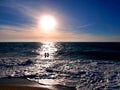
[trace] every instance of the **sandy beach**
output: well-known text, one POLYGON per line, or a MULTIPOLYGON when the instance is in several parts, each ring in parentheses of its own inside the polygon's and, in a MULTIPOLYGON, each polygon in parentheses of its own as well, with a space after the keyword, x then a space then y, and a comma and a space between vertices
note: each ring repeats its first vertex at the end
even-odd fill
POLYGON ((77 90, 73 87, 69 87, 61 85, 55 85, 51 86, 53 85, 48 85, 40 84, 36 82, 28 80, 29 79, 19 78, 1 78, 0 81, 0 90, 77 90))
POLYGON ((4 78, 0 79, 0 90, 56 90, 51 87, 46 86, 38 84, 38 83, 32 81, 26 80, 28 79, 18 78, 4 78))
POLYGON ((0 90, 54 90, 56 89, 51 89, 40 87, 35 87, 29 86, 25 86, 13 85, 0 85, 0 90))

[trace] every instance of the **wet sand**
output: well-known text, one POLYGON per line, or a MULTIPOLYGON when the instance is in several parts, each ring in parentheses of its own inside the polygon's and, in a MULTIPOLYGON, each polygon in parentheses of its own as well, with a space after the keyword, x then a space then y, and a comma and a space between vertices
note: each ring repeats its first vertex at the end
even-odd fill
POLYGON ((71 87, 60 85, 56 85, 52 86, 48 85, 40 84, 36 82, 32 81, 22 78, 1 78, 0 81, 0 90, 76 90, 75 87, 71 87))
POLYGON ((40 87, 35 87, 29 86, 25 86, 13 85, 0 85, 0 90, 54 90, 56 89, 51 89, 40 87))
POLYGON ((30 81, 26 79, 18 78, 4 78, 0 79, 0 90, 57 90, 52 88, 52 87, 41 85, 35 82, 30 81))

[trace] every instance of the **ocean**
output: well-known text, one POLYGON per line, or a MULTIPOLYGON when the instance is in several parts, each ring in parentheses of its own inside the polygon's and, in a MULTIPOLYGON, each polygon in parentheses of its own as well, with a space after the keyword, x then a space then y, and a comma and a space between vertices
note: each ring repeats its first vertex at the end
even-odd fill
POLYGON ((4 77, 12 78, 10 77, 25 78, 46 85, 61 85, 70 87, 74 87, 78 90, 120 90, 120 43, 115 42, 117 43, 107 42, 106 43, 100 42, 1 42, 0 45, 0 78, 6 78, 4 77))

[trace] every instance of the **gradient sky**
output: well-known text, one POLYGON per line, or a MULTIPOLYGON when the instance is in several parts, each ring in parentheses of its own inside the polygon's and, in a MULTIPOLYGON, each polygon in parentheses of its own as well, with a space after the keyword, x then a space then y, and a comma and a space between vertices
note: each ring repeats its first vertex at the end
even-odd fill
POLYGON ((63 41, 72 41, 91 42, 89 41, 96 42, 119 42, 120 40, 120 0, 0 0, 0 41, 3 42, 9 42, 13 41, 24 42, 22 41, 29 42, 52 41, 58 41, 56 42, 63 41), (58 26, 55 30, 48 33, 43 33, 40 29, 38 23, 42 15, 50 15, 55 17, 57 21, 58 25, 58 26))

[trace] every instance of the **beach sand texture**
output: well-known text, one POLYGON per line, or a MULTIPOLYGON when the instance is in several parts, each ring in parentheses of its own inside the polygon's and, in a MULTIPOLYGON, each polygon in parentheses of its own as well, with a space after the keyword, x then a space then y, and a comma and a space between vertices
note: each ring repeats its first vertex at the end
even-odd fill
POLYGON ((39 87, 26 86, 13 85, 0 85, 0 90, 53 90, 55 89, 51 89, 39 87))
POLYGON ((75 87, 69 87, 62 85, 52 85, 54 86, 50 85, 45 85, 41 83, 42 84, 36 83, 38 82, 31 81, 27 79, 21 78, 1 78, 0 81, 0 90, 76 90, 75 87))
POLYGON ((47 88, 46 86, 38 84, 38 83, 30 81, 26 79, 18 78, 2 78, 4 79, 0 79, 0 90, 54 90, 56 89, 47 88))

